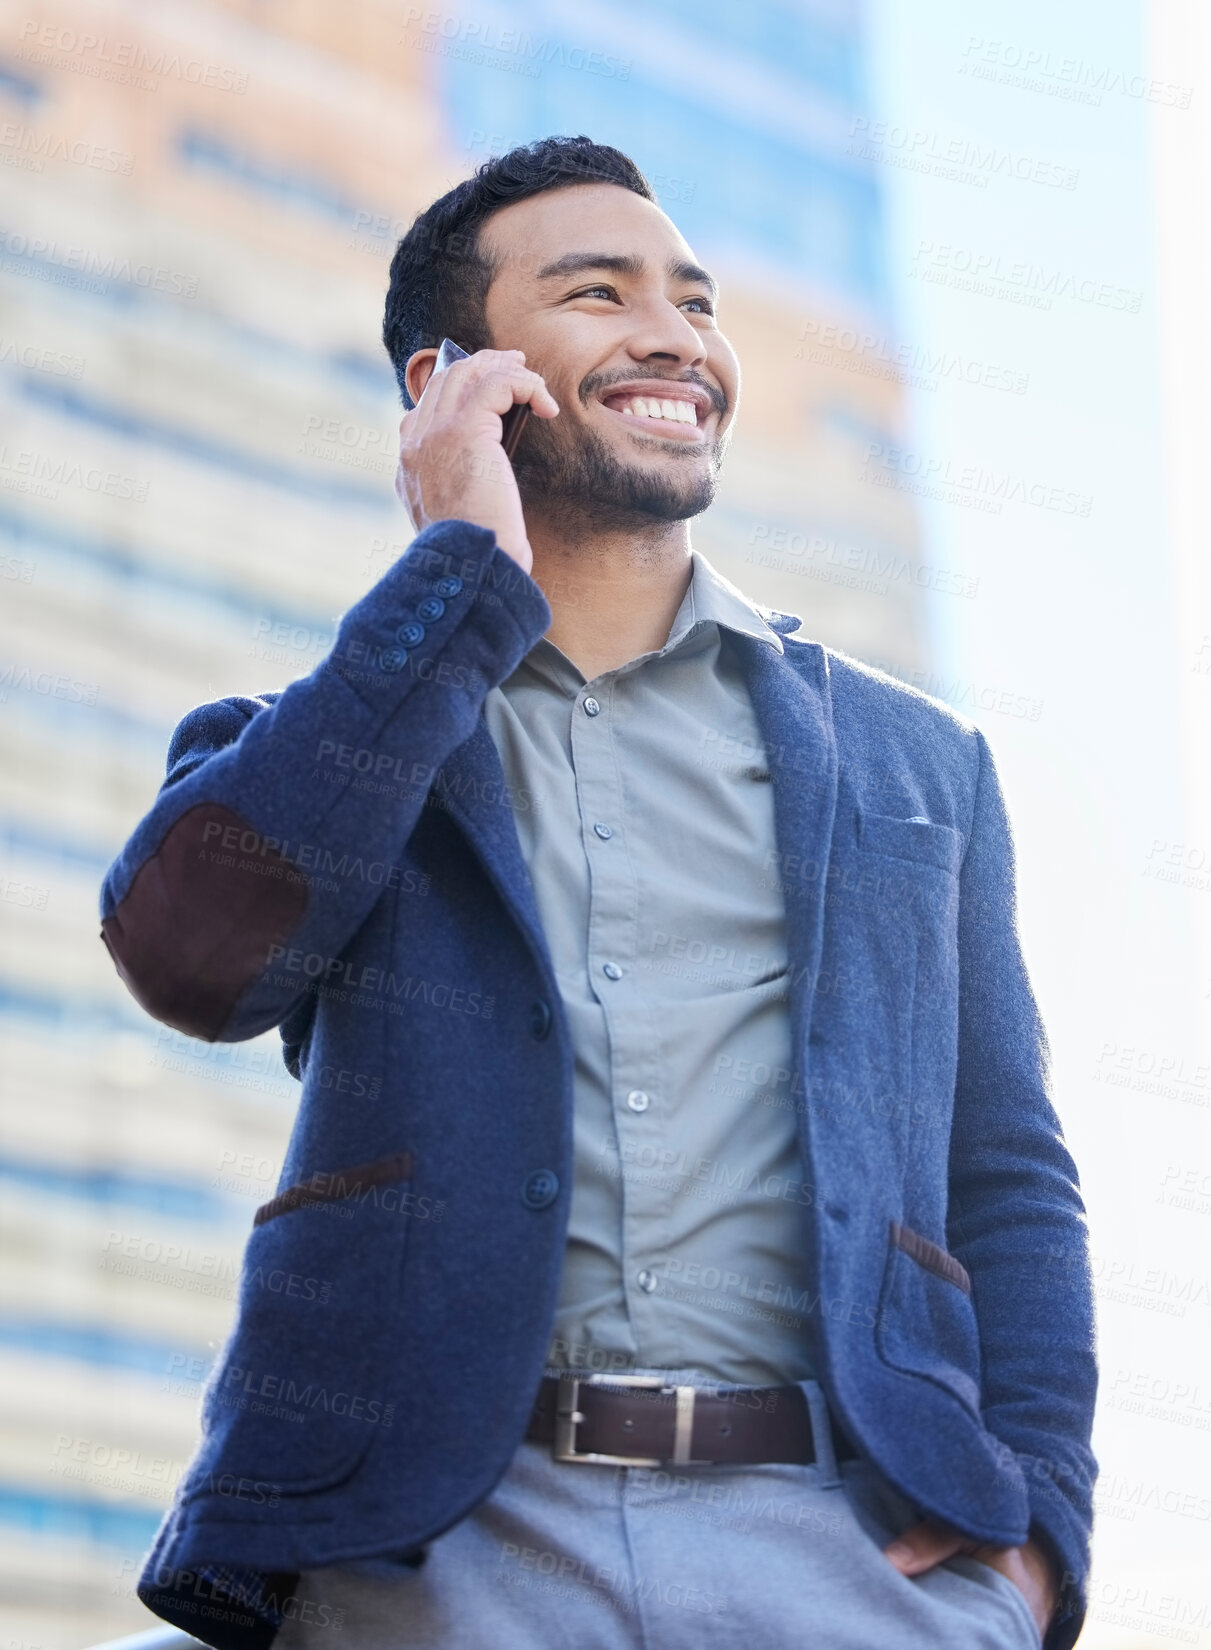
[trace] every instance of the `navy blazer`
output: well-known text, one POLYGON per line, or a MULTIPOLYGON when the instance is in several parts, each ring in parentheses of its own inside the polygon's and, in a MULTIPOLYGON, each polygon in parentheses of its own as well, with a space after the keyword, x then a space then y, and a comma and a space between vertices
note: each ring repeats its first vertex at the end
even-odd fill
MULTIPOLYGON (((572 1182, 572 1048, 513 813, 482 705, 552 622, 542 589, 478 526, 447 520, 430 526, 343 620, 330 655, 279 695, 226 699, 190 712, 173 735, 164 788, 104 880, 102 933, 127 987, 154 1017, 200 1039, 238 1041, 280 1026, 286 1063, 303 1088, 277 1197, 258 1211, 245 1253, 236 1325, 206 1384, 202 1437, 138 1583, 147 1606, 218 1648, 270 1645, 300 1569, 385 1554, 410 1562, 493 1490, 523 1435, 549 1349, 572 1182)), ((796 1099, 805 1181, 815 1188, 806 1276, 813 1365, 842 1428, 912 1502, 982 1541, 1015 1545, 1033 1533, 1057 1560, 1065 1585, 1047 1650, 1068 1650, 1084 1617, 1095 1462, 1089 1444, 1097 1379, 1085 1209, 1050 1093, 1049 1052, 1016 935, 1013 845, 994 763, 979 729, 934 699, 800 635, 797 617, 762 610, 784 641, 783 655, 738 636, 775 786, 777 847, 767 867, 786 893, 796 1099)))

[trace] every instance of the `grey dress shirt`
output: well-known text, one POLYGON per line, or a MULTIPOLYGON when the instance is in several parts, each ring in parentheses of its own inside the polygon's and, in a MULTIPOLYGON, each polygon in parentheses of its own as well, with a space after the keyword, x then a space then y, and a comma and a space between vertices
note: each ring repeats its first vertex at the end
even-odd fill
POLYGON ((781 651, 782 641, 741 593, 694 550, 691 579, 665 645, 588 681, 560 649, 543 637, 485 702, 485 716, 515 802, 515 818, 574 1042, 574 1186, 549 1367, 606 1370, 659 1367, 747 1385, 799 1381, 813 1374, 807 1348, 806 1215, 812 1196, 799 1159, 791 1064, 785 912, 778 881, 763 873, 775 841, 773 787, 733 631, 781 651))

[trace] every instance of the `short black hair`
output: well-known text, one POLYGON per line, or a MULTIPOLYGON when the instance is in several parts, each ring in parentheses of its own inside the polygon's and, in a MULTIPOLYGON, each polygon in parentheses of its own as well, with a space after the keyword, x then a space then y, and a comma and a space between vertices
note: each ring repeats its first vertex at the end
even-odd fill
POLYGON ((391 264, 382 335, 406 409, 413 406, 404 381, 408 361, 418 349, 437 346, 448 336, 470 353, 490 346, 484 322, 484 304, 497 267, 479 249, 479 232, 486 219, 498 209, 547 190, 590 182, 614 183, 654 202, 655 194, 636 164, 620 151, 582 136, 553 136, 524 145, 482 163, 473 174, 418 215, 396 249, 391 264))

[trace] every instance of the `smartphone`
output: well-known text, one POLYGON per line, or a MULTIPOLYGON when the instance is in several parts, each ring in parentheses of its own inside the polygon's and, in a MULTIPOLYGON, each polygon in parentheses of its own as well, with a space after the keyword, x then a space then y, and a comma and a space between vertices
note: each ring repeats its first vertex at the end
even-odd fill
MULTIPOLYGON (((530 413, 530 406, 526 403, 518 403, 503 415, 501 442, 506 455, 511 461, 530 413)), ((439 349, 434 371, 442 371, 456 360, 469 358, 468 353, 448 338, 444 338, 439 349)))

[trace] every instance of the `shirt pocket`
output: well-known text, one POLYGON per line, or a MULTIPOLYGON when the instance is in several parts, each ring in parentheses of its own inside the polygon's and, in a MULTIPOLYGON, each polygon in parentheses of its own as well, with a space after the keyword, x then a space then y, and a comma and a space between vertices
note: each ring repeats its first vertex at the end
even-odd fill
MULTIPOLYGON (((394 1416, 386 1379, 397 1320, 404 1258, 413 1202, 411 1153, 397 1152, 372 1162, 334 1171, 321 1171, 288 1188, 258 1210, 244 1254, 236 1325, 208 1385, 202 1413, 206 1437, 202 1457, 211 1473, 227 1470, 284 1492, 303 1493, 327 1487, 349 1475, 394 1416)), ((194 1493, 206 1493, 210 1478, 197 1484, 194 1493)))

